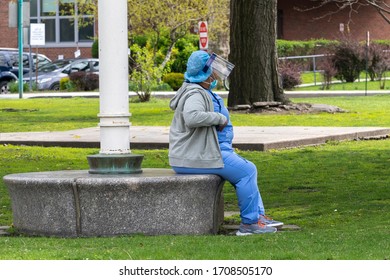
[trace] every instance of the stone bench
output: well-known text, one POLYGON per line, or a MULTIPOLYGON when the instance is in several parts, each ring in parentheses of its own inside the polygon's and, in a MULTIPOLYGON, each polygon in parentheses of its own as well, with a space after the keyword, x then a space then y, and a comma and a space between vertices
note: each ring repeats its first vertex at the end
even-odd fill
POLYGON ((112 236, 134 234, 156 235, 185 234, 191 235, 210 234, 216 234, 219 226, 223 219, 223 200, 222 191, 224 180, 216 175, 179 175, 168 169, 143 169, 143 173, 128 175, 104 175, 90 174, 86 171, 63 171, 11 174, 4 177, 5 183, 10 193, 13 213, 13 224, 18 231, 30 235, 57 236, 65 237, 94 236, 112 236))

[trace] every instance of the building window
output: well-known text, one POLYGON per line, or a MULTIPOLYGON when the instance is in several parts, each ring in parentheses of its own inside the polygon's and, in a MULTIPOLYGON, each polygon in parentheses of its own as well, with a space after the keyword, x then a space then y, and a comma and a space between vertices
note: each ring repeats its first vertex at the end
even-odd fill
POLYGON ((48 46, 57 45, 62 46, 87 43, 88 47, 93 42, 95 26, 95 22, 94 15, 90 14, 79 14, 78 11, 77 0, 30 0, 30 23, 45 23, 45 38, 48 46))
POLYGON ((56 43, 56 36, 55 23, 55 19, 46 18, 48 19, 46 19, 44 18, 40 20, 40 23, 44 23, 45 25, 45 38, 46 42, 56 43))

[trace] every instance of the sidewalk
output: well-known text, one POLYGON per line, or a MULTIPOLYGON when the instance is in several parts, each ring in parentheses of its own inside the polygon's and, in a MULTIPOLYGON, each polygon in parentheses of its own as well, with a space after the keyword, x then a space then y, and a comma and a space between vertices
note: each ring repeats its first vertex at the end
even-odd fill
MULTIPOLYGON (((234 147, 245 150, 254 150, 265 151, 271 149, 280 149, 322 144, 328 141, 335 141, 377 138, 384 138, 390 136, 390 128, 376 127, 235 127, 234 147)), ((0 133, 0 144, 28 145, 49 146, 78 147, 90 147, 99 148, 100 144, 100 136, 99 127, 89 128, 59 132, 49 132, 0 133)), ((132 149, 153 149, 168 148, 168 143, 169 127, 149 126, 131 126, 130 131, 130 145, 132 149)), ((298 97, 303 98, 307 97, 332 96, 365 96, 365 91, 292 91, 284 93, 291 98, 298 97)), ((27 93, 22 95, 24 99, 31 98, 58 98, 81 97, 99 98, 99 92, 54 92, 48 93, 43 92, 31 94, 27 93)), ((155 92, 151 95, 162 98, 171 98, 176 92, 155 92)), ((6 95, 0 95, 0 99, 19 99, 19 94, 8 94, 6 95)), ((366 95, 385 94, 390 94, 390 91, 368 91, 366 95)), ((227 92, 222 91, 217 93, 222 97, 227 97, 227 92)), ((137 95, 133 92, 129 92, 130 97, 137 95)))
MULTIPOLYGON (((243 150, 253 150, 264 151, 272 149, 281 149, 312 145, 317 145, 332 141, 352 140, 376 138, 386 138, 390 133, 390 128, 372 127, 274 127, 247 127, 237 126, 234 128, 235 134, 233 146, 243 150)), ((59 132, 33 132, 11 133, 0 133, 0 144, 51 146, 74 147, 83 147, 100 148, 100 136, 99 127, 93 127, 82 129, 59 132)), ((169 127, 155 126, 130 126, 130 143, 131 149, 157 149, 168 148, 169 127)))

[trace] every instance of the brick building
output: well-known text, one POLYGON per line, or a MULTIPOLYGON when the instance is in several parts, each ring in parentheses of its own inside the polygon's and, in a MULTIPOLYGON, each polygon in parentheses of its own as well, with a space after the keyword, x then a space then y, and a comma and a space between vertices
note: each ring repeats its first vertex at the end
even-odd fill
MULTIPOLYGON (((23 0, 25 8, 29 3, 30 9, 30 23, 45 23, 45 46, 39 46, 38 52, 44 54, 53 60, 57 60, 60 55, 64 58, 73 58, 77 49, 81 53, 80 57, 91 57, 91 47, 96 34, 97 25, 93 15, 83 14, 77 14, 77 4, 75 0, 23 0), (90 24, 83 26, 78 24, 77 16, 90 24), (71 11, 76 10, 76 15, 66 11, 71 11)), ((9 28, 9 2, 13 2, 14 6, 17 6, 17 1, 6 0, 2 0, 0 7, 0 48, 18 48, 18 35, 17 28, 9 28)), ((24 50, 28 51, 29 47, 28 42, 28 29, 24 27, 24 50)), ((37 49, 34 45, 31 51, 35 52, 37 49)))
POLYGON ((17 29, 15 28, 8 28, 9 24, 8 3, 5 3, 1 2, 0 9, 0 48, 3 47, 11 47, 16 48, 17 46, 17 29))
POLYGON ((347 9, 321 19, 314 19, 324 15, 330 11, 336 10, 335 6, 331 4, 326 5, 324 8, 304 12, 296 10, 296 7, 303 8, 313 7, 313 2, 309 0, 278 0, 278 37, 287 40, 303 40, 324 38, 333 40, 341 38, 343 35, 340 30, 340 26, 344 26, 344 34, 348 34, 348 22, 351 18, 349 25, 349 32, 351 37, 358 40, 365 40, 368 30, 370 33, 370 38, 374 40, 379 39, 390 39, 390 26, 379 14, 376 9, 369 6, 361 6, 357 11, 352 13, 350 18, 349 9, 347 9))
MULTIPOLYGON (((38 52, 43 53, 54 61, 61 55, 65 58, 72 58, 78 48, 81 52, 81 57, 91 57, 91 48, 93 40, 97 33, 97 25, 93 15, 78 15, 91 22, 89 26, 79 27, 75 16, 62 11, 73 9, 77 10, 77 3, 73 0, 22 0, 30 5, 30 23, 46 23, 46 45, 39 47, 38 52)), ((293 7, 309 7, 314 4, 309 0, 278 0, 278 37, 287 40, 305 40, 318 38, 337 39, 341 37, 340 26, 344 25, 344 34, 347 33, 347 25, 349 18, 349 11, 343 11, 322 19, 313 20, 326 13, 327 9, 335 9, 328 4, 326 8, 305 12, 298 11, 293 7)), ((370 7, 361 7, 357 12, 352 14, 349 30, 352 37, 359 40, 364 40, 369 30, 371 39, 390 39, 390 25, 384 21, 376 10, 370 7)), ((2 0, 0 7, 0 48, 17 48, 17 28, 9 28, 9 0, 2 0)), ((28 50, 28 44, 24 43, 25 50, 28 50)), ((24 37, 28 38, 27 30, 24 37)))

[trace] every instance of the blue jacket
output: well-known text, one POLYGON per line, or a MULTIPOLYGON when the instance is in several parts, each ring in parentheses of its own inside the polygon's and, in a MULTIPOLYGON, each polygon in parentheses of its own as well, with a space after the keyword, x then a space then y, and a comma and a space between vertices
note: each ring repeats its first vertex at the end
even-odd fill
POLYGON ((218 95, 214 93, 210 90, 208 90, 209 95, 210 95, 213 102, 214 108, 214 112, 220 113, 224 115, 228 120, 228 125, 222 130, 224 131, 217 131, 218 139, 221 151, 233 151, 232 144, 232 143, 234 136, 233 128, 227 108, 225 107, 223 99, 218 95))

